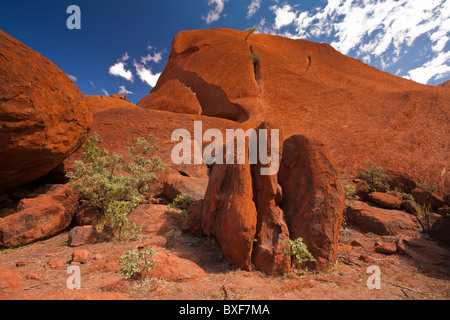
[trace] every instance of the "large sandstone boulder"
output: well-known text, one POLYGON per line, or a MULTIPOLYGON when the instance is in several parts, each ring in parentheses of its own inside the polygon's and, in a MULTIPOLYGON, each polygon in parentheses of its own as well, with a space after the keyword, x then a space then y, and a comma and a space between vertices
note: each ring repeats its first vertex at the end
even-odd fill
POLYGON ((231 165, 223 164, 215 164, 212 169, 210 174, 208 187, 202 207, 202 226, 204 233, 208 236, 214 236, 217 240, 227 261, 237 267, 246 270, 252 270, 252 253, 256 231, 257 217, 257 213, 255 205, 253 201, 253 190, 251 170, 250 165, 247 158, 246 164, 235 164, 231 165))
POLYGON ((198 177, 188 177, 179 173, 179 172, 169 168, 166 174, 163 178, 162 176, 163 184, 163 194, 168 200, 173 201, 178 195, 183 194, 187 195, 194 201, 200 200, 204 198, 207 189, 208 181, 207 177, 196 178, 198 177))
POLYGON ((85 140, 92 122, 92 114, 87 105, 81 92, 65 73, 47 59, 4 32, 0 30, 0 181, 0 190, 22 185, 41 177, 46 174, 57 166, 81 146, 85 140))
POLYGON ((401 200, 395 196, 390 194, 378 192, 373 192, 368 195, 368 200, 377 205, 387 209, 401 209, 402 204, 402 200, 401 200))
POLYGON ((355 201, 349 205, 348 219, 351 224, 358 227, 364 232, 369 232, 380 235, 393 236, 400 234, 414 232, 417 228, 417 224, 412 215, 403 211, 383 209, 377 207, 371 206, 366 203, 358 201, 355 201))
POLYGON ((345 196, 343 184, 333 160, 324 146, 317 141, 303 136, 292 136, 283 143, 283 152, 279 174, 279 182, 283 191, 283 200, 280 206, 284 211, 290 233, 290 238, 294 240, 301 237, 316 260, 314 266, 318 271, 332 267, 336 261, 337 255, 339 231, 342 224, 345 196))
POLYGON ((0 219, 0 247, 12 248, 21 246, 51 237, 65 230, 70 224, 77 210, 78 200, 79 196, 67 185, 55 185, 46 193, 34 198, 21 200, 18 205, 18 212, 12 214, 0 219))
POLYGON ((143 273, 142 277, 150 276, 156 279, 162 279, 169 282, 184 282, 197 281, 207 277, 207 275, 204 270, 191 260, 181 258, 169 253, 163 252, 157 252, 152 258, 154 265, 154 269, 150 271, 143 273))
POLYGON ((138 109, 138 107, 126 99, 125 95, 114 95, 110 97, 106 96, 87 95, 85 98, 87 104, 93 113, 97 113, 111 109, 117 108, 122 109, 138 109))
POLYGON ((444 244, 448 246, 450 246, 450 216, 443 216, 445 217, 441 217, 438 221, 434 223, 430 231, 432 237, 438 240, 444 244))

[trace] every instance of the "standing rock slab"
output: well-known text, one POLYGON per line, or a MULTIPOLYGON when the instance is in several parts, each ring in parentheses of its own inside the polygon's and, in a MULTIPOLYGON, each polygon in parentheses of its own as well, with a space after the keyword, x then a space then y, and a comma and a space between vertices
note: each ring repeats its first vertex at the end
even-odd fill
MULTIPOLYGON (((257 211, 257 225, 256 240, 253 253, 253 258, 256 268, 263 271, 267 274, 271 275, 289 272, 291 264, 291 258, 285 255, 284 251, 289 249, 288 241, 289 239, 289 232, 282 209, 277 204, 281 197, 278 182, 278 172, 271 175, 263 175, 261 170, 274 164, 275 160, 279 165, 279 157, 276 159, 272 158, 272 164, 264 165, 260 162, 253 167, 254 200, 257 211)), ((258 133, 259 139, 262 134, 265 138, 265 132, 259 130, 267 130, 267 149, 272 156, 276 156, 274 152, 270 152, 272 148, 276 148, 279 155, 281 150, 279 141, 272 145, 271 132, 272 128, 269 124, 263 123, 258 128, 258 133)))
POLYGON ((80 147, 86 139, 93 120, 92 114, 86 103, 83 95, 67 75, 51 62, 41 55, 7 34, 0 30, 0 182, 0 190, 23 185, 43 176, 56 167, 80 147))
POLYGON ((279 174, 279 182, 283 191, 283 200, 280 206, 285 214, 290 233, 290 237, 294 240, 301 237, 316 260, 311 267, 319 271, 331 268, 336 262, 337 256, 339 231, 342 224, 345 196, 343 183, 339 176, 336 166, 330 155, 322 143, 304 136, 296 135, 286 140, 283 145, 283 151, 279 174))
POLYGON ((220 246, 225 259, 231 264, 244 270, 252 271, 252 253, 256 231, 257 217, 257 213, 255 205, 253 201, 253 193, 251 169, 247 158, 244 164, 215 164, 211 171, 208 186, 203 204, 202 215, 202 224, 203 230, 207 236, 214 236, 217 240, 220 246))

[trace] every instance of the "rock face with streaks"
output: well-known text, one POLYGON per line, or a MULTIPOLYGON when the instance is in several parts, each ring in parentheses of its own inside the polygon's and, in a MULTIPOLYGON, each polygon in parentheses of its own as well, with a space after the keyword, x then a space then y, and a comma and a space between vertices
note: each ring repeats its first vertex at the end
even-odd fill
POLYGON ((88 134, 92 121, 92 115, 81 92, 65 73, 47 59, 4 32, 0 30, 0 181, 0 190, 20 186, 43 176, 56 167, 82 145, 88 134))

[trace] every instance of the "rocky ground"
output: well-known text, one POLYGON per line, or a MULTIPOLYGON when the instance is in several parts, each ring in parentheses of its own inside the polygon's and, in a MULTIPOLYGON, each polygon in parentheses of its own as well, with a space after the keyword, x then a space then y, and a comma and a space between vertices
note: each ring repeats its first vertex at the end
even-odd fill
MULTIPOLYGON (((310 272, 304 274, 296 270, 281 276, 269 276, 259 271, 251 272, 236 269, 225 261, 217 244, 212 238, 199 238, 192 236, 183 223, 181 211, 167 209, 165 205, 147 205, 130 217, 139 224, 146 221, 141 240, 130 242, 99 242, 73 247, 69 247, 69 232, 62 233, 50 239, 12 250, 2 250, 0 254, 0 291, 2 299, 70 299, 197 300, 257 300, 338 299, 352 300, 393 299, 397 300, 410 299, 445 300, 450 298, 450 266, 446 266, 433 264, 432 260, 420 261, 398 250, 396 242, 403 236, 382 236, 358 231, 354 228, 341 228, 337 263, 331 271, 318 273, 310 272), (155 269, 147 278, 136 280, 128 280, 116 273, 120 268, 116 259, 128 249, 153 246, 159 254, 154 257, 155 269), (67 290, 67 280, 70 275, 66 271, 71 264, 81 266, 81 290, 67 290), (369 277, 367 267, 377 264, 381 270, 381 290, 369 290, 366 285, 369 277), (74 252, 82 250, 88 253, 86 260, 75 258, 85 263, 73 262, 74 252)), ((415 238, 433 242, 417 231, 415 238)))

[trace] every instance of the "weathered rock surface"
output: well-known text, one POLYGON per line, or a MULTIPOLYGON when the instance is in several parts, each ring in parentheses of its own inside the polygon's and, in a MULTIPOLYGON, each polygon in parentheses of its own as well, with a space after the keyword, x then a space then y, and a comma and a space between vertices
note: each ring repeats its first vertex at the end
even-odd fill
POLYGON ((337 255, 339 231, 342 224, 345 197, 343 184, 336 167, 330 155, 324 146, 318 141, 302 136, 292 136, 283 143, 283 152, 279 174, 279 182, 283 190, 283 200, 280 206, 284 211, 290 234, 291 239, 302 238, 316 260, 314 266, 318 271, 332 267, 336 261, 337 255))
POLYGON ((446 216, 442 217, 434 223, 430 231, 430 233, 432 237, 439 241, 448 246, 450 246, 450 216, 446 216))
POLYGON ((65 73, 47 59, 4 32, 0 30, 0 165, 0 190, 22 185, 43 176, 57 166, 80 147, 87 137, 92 121, 92 115, 81 92, 65 73))
POLYGON ((253 201, 253 191, 251 170, 249 162, 247 160, 245 165, 235 164, 231 165, 223 164, 215 164, 212 169, 210 174, 208 188, 203 202, 202 217, 202 226, 204 233, 208 236, 214 236, 217 240, 222 250, 224 256, 229 263, 244 270, 252 270, 252 253, 256 231, 257 217, 257 213, 255 205, 253 201))
POLYGON ((400 251, 406 254, 419 262, 427 264, 440 265, 448 267, 450 266, 450 250, 438 245, 435 241, 426 240, 417 238, 402 238, 398 240, 397 245, 400 251))
POLYGON ((137 225, 142 230, 141 234, 151 237, 161 236, 177 228, 181 223, 181 214, 168 209, 166 205, 148 204, 143 204, 138 206, 135 210, 130 213, 128 217, 130 222, 137 225))
MULTIPOLYGON (((254 191, 254 200, 257 212, 257 216, 256 237, 253 252, 253 260, 257 269, 261 270, 270 275, 287 273, 290 269, 291 265, 291 258, 285 254, 285 250, 289 250, 288 240, 290 239, 289 234, 289 230, 284 217, 284 213, 278 205, 279 199, 276 197, 282 197, 279 193, 278 176, 278 172, 271 175, 263 175, 261 169, 267 168, 275 162, 279 163, 279 158, 264 166, 261 162, 253 166, 252 170, 254 191)), ((267 130, 267 145, 268 155, 273 147, 279 152, 281 152, 280 140, 275 145, 271 144, 271 130, 273 129, 268 123, 263 123, 258 128, 258 130, 267 130)), ((260 139, 262 132, 258 131, 258 136, 260 139)))
POLYGON ((379 206, 383 208, 390 209, 401 209, 402 204, 402 200, 401 200, 395 196, 390 194, 378 192, 373 192, 368 195, 368 200, 379 206))
POLYGON ((384 173, 386 177, 387 182, 392 190, 397 189, 403 192, 407 193, 411 193, 412 190, 416 189, 417 185, 413 178, 410 174, 404 172, 400 172, 387 169, 384 169, 384 173))
POLYGON ((126 99, 125 95, 114 95, 109 97, 107 96, 103 96, 87 95, 85 97, 86 103, 94 114, 111 109, 117 108, 122 109, 138 109, 138 107, 126 99))
POLYGON ((190 260, 177 257, 178 256, 168 253, 162 252, 158 252, 152 259, 154 263, 154 269, 148 272, 144 272, 143 276, 150 276, 156 279, 162 279, 169 282, 185 282, 201 280, 207 276, 203 269, 198 266, 197 264, 190 260))
POLYGON ((22 200, 18 205, 17 212, 6 217, 0 219, 0 247, 5 247, 10 248, 22 246, 33 242, 51 237, 65 230, 70 224, 77 210, 78 196, 68 185, 55 185, 46 193, 35 198, 22 200))
POLYGON ((174 170, 169 168, 166 173, 165 177, 163 179, 163 192, 166 198, 172 201, 179 195, 182 194, 188 195, 194 201, 204 199, 208 184, 208 177, 201 178, 191 177, 187 177, 174 170))
POLYGON ((194 92, 189 88, 176 79, 165 82, 160 88, 160 89, 145 97, 137 104, 138 107, 185 114, 193 114, 198 115, 202 114, 202 108, 194 92))
POLYGON ((354 186, 355 190, 355 194, 359 199, 357 200, 365 201, 365 200, 369 194, 370 193, 368 184, 365 180, 359 179, 344 179, 343 182, 344 186, 346 185, 350 185, 354 186))
POLYGON ((195 93, 202 109, 202 114, 242 122, 254 128, 262 121, 272 120, 274 127, 283 128, 286 137, 298 134, 314 137, 323 142, 330 152, 343 176, 355 177, 368 161, 396 172, 406 172, 418 182, 425 184, 435 184, 440 180, 442 169, 448 167, 449 151, 442 139, 450 130, 450 125, 447 120, 450 116, 450 91, 445 88, 422 85, 381 71, 343 55, 328 45, 264 34, 252 34, 245 42, 246 32, 225 29, 181 31, 174 39, 168 63, 156 86, 149 95, 157 94, 167 82, 176 80, 195 93), (258 54, 261 58, 258 71, 252 61, 251 52, 258 54))
POLYGON ((359 201, 354 201, 349 207, 348 219, 351 224, 358 227, 365 232, 369 232, 381 235, 393 236, 404 233, 412 232, 417 229, 416 223, 412 215, 398 210, 391 210, 374 207, 359 201))
POLYGON ((0 299, 5 298, 6 296, 14 294, 20 291, 23 287, 23 286, 19 277, 15 272, 10 269, 6 268, 0 267, 0 299))
POLYGON ((69 234, 68 243, 70 247, 78 247, 83 245, 95 243, 98 239, 99 235, 95 227, 93 226, 80 226, 72 229, 69 234))

